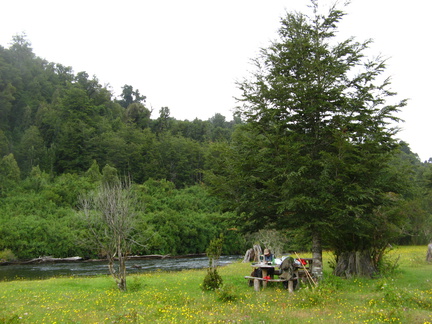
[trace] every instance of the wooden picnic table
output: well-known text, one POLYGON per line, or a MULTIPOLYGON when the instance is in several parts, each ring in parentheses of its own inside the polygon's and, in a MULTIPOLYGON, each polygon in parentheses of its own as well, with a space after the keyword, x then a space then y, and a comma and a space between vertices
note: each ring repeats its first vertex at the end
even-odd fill
POLYGON ((245 278, 254 281, 254 288, 256 292, 260 290, 261 282, 263 288, 267 288, 267 282, 288 282, 288 287, 289 292, 294 292, 294 281, 302 280, 308 276, 306 272, 311 270, 313 258, 300 258, 306 261, 305 265, 294 264, 294 270, 293 277, 288 280, 284 279, 274 278, 274 275, 280 276, 281 271, 277 269, 280 265, 268 262, 264 262, 256 263, 251 264, 252 267, 261 270, 261 277, 245 276, 245 278), (268 276, 270 272, 272 275, 268 276))

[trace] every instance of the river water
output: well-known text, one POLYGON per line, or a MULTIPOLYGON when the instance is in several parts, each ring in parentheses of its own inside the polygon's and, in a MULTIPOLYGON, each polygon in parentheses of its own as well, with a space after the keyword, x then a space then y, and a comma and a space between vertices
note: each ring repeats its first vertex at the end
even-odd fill
MULTIPOLYGON (((54 263, 25 264, 5 265, 0 267, 0 281, 24 279, 43 279, 52 277, 67 276, 92 276, 109 274, 107 261, 92 261, 90 262, 76 262, 54 263)), ((208 267, 209 261, 207 257, 190 257, 186 258, 145 259, 141 260, 131 260, 127 261, 127 274, 162 270, 163 271, 179 271, 187 269, 200 269, 208 267)), ((242 256, 220 256, 219 265, 222 266, 241 260, 242 256)))

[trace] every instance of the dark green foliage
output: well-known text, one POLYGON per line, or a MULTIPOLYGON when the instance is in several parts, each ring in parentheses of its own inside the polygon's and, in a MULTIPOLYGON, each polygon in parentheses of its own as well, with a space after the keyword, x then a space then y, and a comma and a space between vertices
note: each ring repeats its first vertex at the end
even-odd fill
POLYGON ((101 85, 95 76, 91 77, 85 72, 74 74, 71 68, 42 60, 33 53, 31 46, 24 35, 17 35, 9 49, 0 48, 0 158, 9 153, 13 153, 23 176, 27 176, 33 166, 39 166, 42 171, 58 175, 64 173, 81 173, 87 170, 95 159, 100 166, 108 164, 116 168, 120 174, 130 174, 134 181, 141 183, 151 178, 160 180, 166 179, 175 183, 176 187, 186 187, 202 181, 201 170, 203 169, 206 143, 211 140, 229 140, 234 124, 226 121, 224 116, 217 114, 209 121, 179 121, 172 118, 168 107, 162 107, 158 119, 151 120, 151 111, 145 105, 146 97, 129 85, 125 85, 119 100, 113 99, 110 91, 101 85))
POLYGON ((189 185, 200 182, 202 177, 200 172, 203 168, 204 158, 203 149, 200 144, 192 140, 182 137, 168 135, 160 136, 158 141, 155 143, 154 154, 151 160, 151 164, 147 166, 147 170, 157 179, 165 179, 172 182, 178 187, 189 185))
MULTIPOLYGON (((77 215, 78 198, 85 193, 95 189, 102 180, 108 182, 117 177, 117 170, 106 165, 100 173, 97 165, 93 164, 86 176, 66 174, 53 178, 36 167, 31 171, 30 176, 13 187, 8 187, 0 203, 0 250, 9 249, 20 259, 31 258, 46 255, 57 257, 66 257, 75 255, 97 257, 99 252, 85 244, 86 225, 77 215)), ((208 194, 204 186, 195 186, 180 190, 175 188, 172 182, 150 180, 142 185, 134 185, 137 197, 137 222, 135 226, 134 239, 138 244, 133 245, 130 252, 134 254, 185 254, 204 253, 210 241, 217 233, 226 232, 229 239, 225 242, 224 249, 231 254, 242 254, 244 250, 243 238, 235 231, 229 230, 231 214, 221 212, 218 200, 208 194)))
POLYGON ((20 177, 20 170, 16 161, 12 153, 2 157, 0 160, 0 197, 12 188, 13 188, 19 183, 20 177))
POLYGON ((351 38, 341 42, 334 41, 338 24, 345 13, 333 7, 326 16, 318 13, 318 1, 312 1, 313 15, 289 12, 282 20, 278 39, 265 49, 256 60, 256 72, 247 80, 239 83, 242 105, 238 110, 247 123, 236 129, 231 142, 227 145, 216 144, 211 152, 215 160, 208 178, 215 190, 239 216, 239 221, 246 230, 256 230, 268 227, 302 229, 312 237, 314 259, 320 259, 322 243, 326 242, 339 253, 346 251, 367 251, 374 261, 378 260, 389 239, 393 239, 401 220, 397 215, 388 213, 382 208, 393 203, 390 192, 399 192, 394 182, 387 182, 389 175, 388 165, 397 144, 391 123, 397 121, 396 112, 406 104, 405 100, 394 103, 390 102, 395 93, 389 90, 389 80, 380 81, 379 76, 385 71, 385 62, 381 59, 369 60, 363 55, 371 42, 358 43, 351 38))
POLYGON ((31 126, 26 129, 22 137, 17 150, 17 159, 20 163, 22 172, 27 175, 33 167, 47 164, 48 153, 46 148, 41 134, 39 130, 36 126, 31 126))
POLYGON ((217 268, 218 264, 218 261, 222 253, 224 238, 222 234, 217 238, 215 238, 211 240, 209 245, 207 249, 206 250, 206 254, 209 259, 209 268, 217 268))
POLYGON ((156 181, 151 179, 145 182, 142 186, 138 186, 140 200, 143 202, 143 208, 147 216, 147 221, 143 226, 143 231, 149 231, 153 233, 145 243, 146 249, 140 253, 151 252, 161 254, 192 254, 205 252, 210 240, 219 233, 224 232, 230 238, 225 241, 224 249, 226 254, 242 254, 245 246, 242 237, 238 232, 230 230, 232 214, 220 212, 220 201, 209 195, 204 186, 198 185, 179 190, 174 187, 173 183, 166 181, 156 181))
POLYGON ((9 261, 15 261, 16 259, 16 257, 13 252, 9 249, 5 249, 2 251, 0 251, 0 262, 9 261))
POLYGON ((206 251, 207 256, 209 259, 209 266, 201 288, 205 291, 210 291, 218 289, 222 286, 223 282, 222 278, 219 274, 217 270, 218 265, 217 263, 222 253, 223 243, 224 239, 222 234, 218 237, 211 240, 209 245, 206 251))
POLYGON ((65 257, 77 255, 89 256, 92 251, 81 248, 79 244, 81 233, 86 227, 79 220, 74 210, 80 194, 92 188, 92 184, 88 182, 86 178, 65 174, 52 181, 46 174, 35 168, 30 176, 6 196, 2 198, 0 206, 0 249, 8 248, 12 250, 19 259, 37 257, 47 255, 58 257, 65 257))
POLYGON ((118 100, 119 104, 124 108, 128 108, 131 105, 135 103, 138 104, 145 103, 146 98, 147 97, 140 94, 138 89, 133 91, 133 87, 130 85, 124 85, 122 88, 121 100, 118 100))
POLYGON ((220 288, 221 287, 223 283, 223 279, 222 278, 219 274, 217 270, 217 268, 208 268, 207 273, 205 277, 202 285, 202 289, 205 291, 213 291, 220 288))
POLYGON ((13 196, 5 198, 1 206, 0 249, 7 248, 13 251, 19 259, 31 258, 48 255, 58 257, 66 257, 76 255, 87 255, 88 252, 84 253, 77 245, 79 233, 84 227, 79 226, 73 210, 69 208, 60 207, 40 194, 30 193, 25 194, 16 190, 13 196))

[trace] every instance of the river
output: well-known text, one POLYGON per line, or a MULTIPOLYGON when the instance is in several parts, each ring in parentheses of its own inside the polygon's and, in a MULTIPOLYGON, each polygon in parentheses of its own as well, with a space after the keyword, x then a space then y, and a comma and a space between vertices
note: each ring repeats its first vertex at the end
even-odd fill
MULTIPOLYGON (((52 277, 67 276, 92 276, 109 274, 107 261, 79 262, 49 263, 25 264, 17 264, 0 266, 0 281, 26 279, 44 279, 52 277)), ((162 270, 163 271, 179 271, 187 269, 200 269, 208 267, 209 262, 207 257, 189 257, 187 258, 144 259, 138 260, 131 260, 127 261, 127 270, 128 274, 162 270)), ((242 256, 220 256, 219 265, 222 266, 241 260, 242 256)))

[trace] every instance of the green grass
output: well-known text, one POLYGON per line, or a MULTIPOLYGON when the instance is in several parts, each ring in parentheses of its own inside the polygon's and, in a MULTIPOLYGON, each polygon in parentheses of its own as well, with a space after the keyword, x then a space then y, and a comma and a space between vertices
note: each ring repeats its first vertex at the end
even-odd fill
MULTIPOLYGON (((316 289, 304 287, 291 295, 279 285, 269 285, 266 290, 257 292, 247 285, 243 276, 251 273, 251 266, 240 262, 218 269, 224 281, 224 287, 219 292, 203 292, 200 287, 206 274, 206 270, 192 270, 177 272, 156 272, 128 277, 129 292, 123 293, 117 290, 111 277, 75 278, 56 278, 45 280, 0 282, 0 323, 218 323, 417 323, 432 323, 432 265, 425 262, 426 247, 403 247, 392 251, 389 258, 395 258, 400 255, 400 267, 389 276, 371 280, 358 278, 346 280, 334 277, 327 272, 325 281, 316 289)), ((325 254, 327 260, 331 257, 325 254)))

